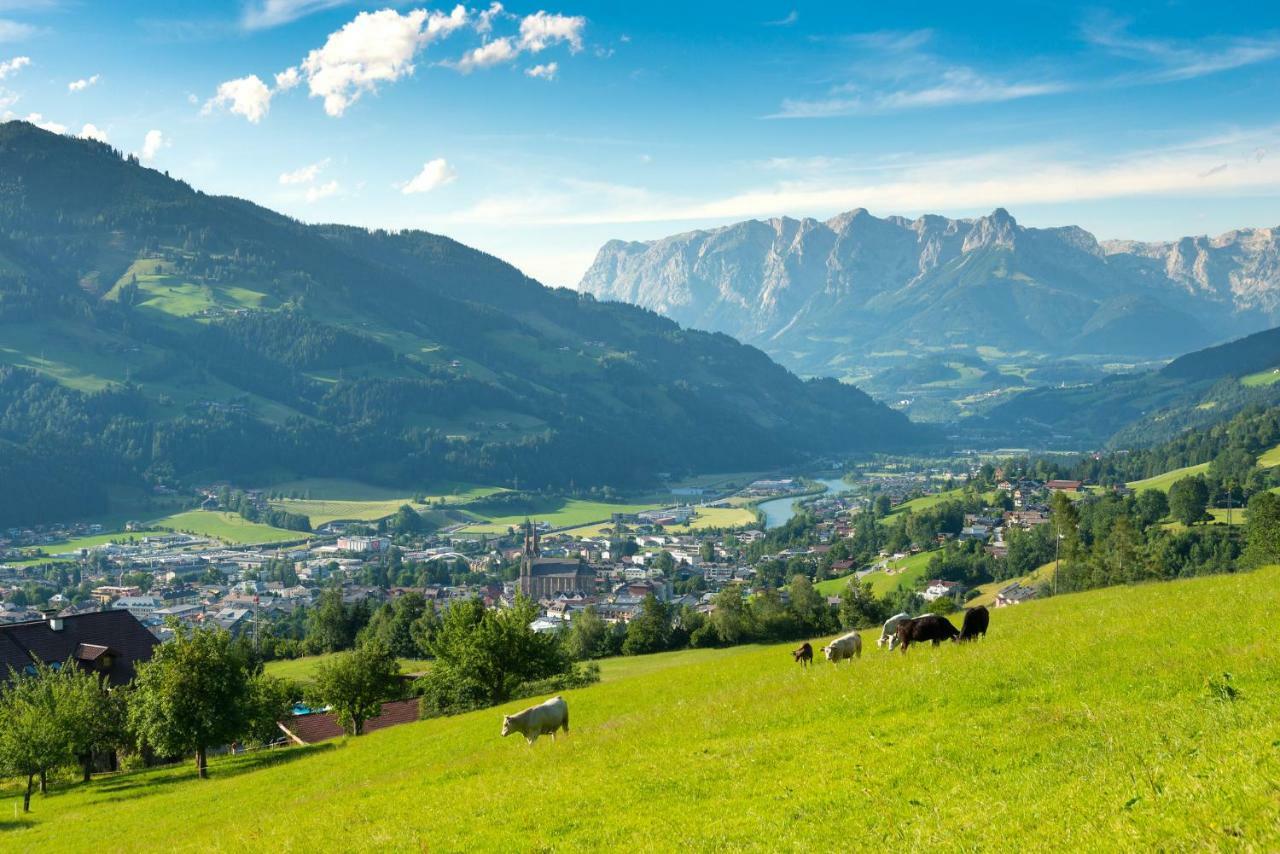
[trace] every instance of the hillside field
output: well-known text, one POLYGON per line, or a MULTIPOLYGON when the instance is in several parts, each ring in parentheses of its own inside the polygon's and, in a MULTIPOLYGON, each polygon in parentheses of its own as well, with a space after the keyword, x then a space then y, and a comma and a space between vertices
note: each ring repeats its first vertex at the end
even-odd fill
MULTIPOLYGON (((408 725, 322 746, 214 760, 208 782, 193 780, 189 764, 59 786, 33 801, 33 813, 4 819, 0 845, 10 850, 461 850, 636 849, 848 850, 893 845, 902 849, 1269 850, 1280 844, 1280 722, 1274 714, 1280 671, 1273 621, 1280 608, 1280 569, 1090 592, 995 611, 989 637, 971 645, 914 648, 905 655, 877 650, 869 640, 862 660, 836 667, 820 662, 803 671, 786 654, 791 644, 684 652, 624 660, 629 669, 599 685, 564 693, 571 709, 571 736, 529 747, 517 738, 499 739, 500 716, 529 703, 408 725)), ((2 794, 13 804, 18 787, 11 782, 2 794)))
MULTIPOLYGON (((913 589, 917 581, 926 575, 933 552, 921 552, 892 564, 894 572, 874 571, 862 578, 871 584, 873 593, 877 596, 883 596, 901 586, 913 589)), ((814 586, 822 595, 840 595, 853 576, 823 580, 814 586)))
POLYGON ((218 539, 233 545, 261 544, 302 540, 310 536, 305 532, 287 530, 249 521, 234 513, 218 511, 192 510, 153 520, 151 525, 218 539))
POLYGON ((1136 491, 1151 489, 1167 492, 1172 484, 1183 478, 1208 472, 1209 466, 1208 462, 1190 466, 1172 470, 1150 478, 1128 482, 1125 486, 1136 491))

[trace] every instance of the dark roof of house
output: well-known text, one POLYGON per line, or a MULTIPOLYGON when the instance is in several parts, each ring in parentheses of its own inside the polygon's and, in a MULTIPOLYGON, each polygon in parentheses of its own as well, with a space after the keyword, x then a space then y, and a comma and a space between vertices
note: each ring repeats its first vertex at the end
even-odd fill
MULTIPOLYGON (((295 716, 279 723, 280 728, 297 741, 304 744, 312 744, 342 736, 344 732, 337 722, 337 715, 334 711, 295 716)), ((419 720, 419 701, 415 698, 384 703, 378 716, 367 720, 363 726, 366 733, 396 725, 413 722, 419 720)))
POLYGON ((529 560, 529 574, 533 576, 542 576, 564 574, 573 574, 591 572, 580 558, 560 558, 540 557, 529 560))
POLYGON ((8 681, 10 668, 19 672, 37 661, 48 664, 73 660, 85 663, 98 663, 106 653, 111 652, 114 659, 106 672, 111 685, 118 686, 128 683, 136 675, 136 664, 149 660, 158 641, 128 610, 113 610, 74 615, 61 618, 62 629, 55 631, 49 621, 44 620, 0 626, 0 681, 8 681))

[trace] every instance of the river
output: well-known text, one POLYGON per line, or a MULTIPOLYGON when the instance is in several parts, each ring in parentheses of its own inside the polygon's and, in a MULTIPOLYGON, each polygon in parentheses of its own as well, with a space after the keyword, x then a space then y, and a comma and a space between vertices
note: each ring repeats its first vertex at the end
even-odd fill
MULTIPOLYGON (((799 500, 795 497, 789 496, 762 502, 758 506, 765 518, 765 529, 771 529, 781 526, 795 516, 794 504, 799 500)), ((812 478, 818 483, 826 485, 828 495, 845 493, 854 490, 854 486, 839 478, 812 478)))

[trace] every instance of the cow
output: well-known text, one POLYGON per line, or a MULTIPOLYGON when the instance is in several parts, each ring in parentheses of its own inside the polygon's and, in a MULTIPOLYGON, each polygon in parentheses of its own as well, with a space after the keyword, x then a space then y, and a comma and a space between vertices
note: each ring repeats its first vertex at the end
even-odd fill
POLYGON ((798 648, 792 651, 794 661, 800 663, 803 668, 808 666, 813 660, 813 650, 810 643, 805 642, 798 648))
POLYGON ((540 736, 549 733, 555 741, 557 729, 562 728, 566 735, 569 731, 569 717, 567 703, 559 695, 538 705, 533 706, 513 715, 504 715, 501 734, 504 738, 513 732, 519 732, 525 736, 529 745, 533 745, 540 736))
POLYGON ((862 650, 862 643, 860 634, 855 631, 841 636, 832 641, 826 646, 822 650, 827 660, 834 664, 838 664, 841 660, 859 658, 862 650))
POLYGON ((902 653, 906 652, 912 642, 921 643, 930 640, 935 647, 944 639, 950 639, 955 637, 960 633, 949 620, 942 616, 931 614, 925 615, 900 623, 897 630, 897 641, 902 653))
POLYGON ((979 636, 985 636, 989 625, 990 617, 988 609, 983 605, 965 611, 962 627, 958 636, 952 639, 956 641, 972 640, 979 636))
POLYGON ((883 626, 882 633, 877 642, 877 646, 883 648, 887 645, 891 652, 896 646, 896 634, 898 625, 904 621, 910 619, 910 615, 905 612, 900 612, 887 619, 883 626))

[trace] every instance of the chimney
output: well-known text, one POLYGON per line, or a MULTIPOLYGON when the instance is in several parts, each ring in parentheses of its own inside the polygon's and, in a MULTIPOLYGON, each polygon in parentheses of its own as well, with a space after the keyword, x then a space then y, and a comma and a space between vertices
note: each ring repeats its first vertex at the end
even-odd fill
POLYGON ((63 618, 52 614, 48 619, 49 628, 53 631, 58 632, 63 630, 63 618))

